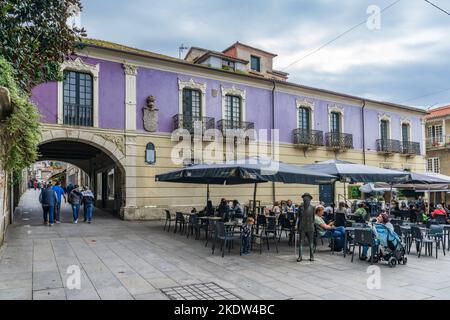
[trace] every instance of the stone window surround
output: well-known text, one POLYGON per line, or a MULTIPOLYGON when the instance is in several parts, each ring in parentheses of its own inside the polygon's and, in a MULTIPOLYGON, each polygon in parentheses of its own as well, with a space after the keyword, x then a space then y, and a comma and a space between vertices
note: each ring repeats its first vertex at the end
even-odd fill
POLYGON ((298 128, 299 120, 299 109, 303 107, 306 108, 308 108, 310 111, 310 120, 309 118, 310 124, 310 129, 313 130, 314 130, 315 127, 314 114, 315 105, 314 102, 309 101, 305 98, 303 99, 296 99, 296 116, 297 120, 296 124, 296 128, 298 128))
MULTIPOLYGON (((80 72, 85 73, 92 75, 93 79, 93 93, 92 91, 93 98, 93 127, 99 127, 99 81, 100 64, 95 65, 84 62, 81 58, 78 57, 74 60, 69 60, 62 63, 61 68, 61 72, 68 71, 80 72)), ((63 100, 64 92, 63 93, 64 87, 63 81, 58 81, 57 88, 58 86, 57 93, 58 100, 57 113, 57 124, 64 124, 63 100)))
POLYGON ((392 127, 391 117, 386 114, 378 114, 378 118, 379 126, 378 124, 379 130, 379 138, 381 139, 382 136, 381 131, 381 121, 383 121, 383 120, 388 122, 388 139, 392 139, 392 132, 391 125, 392 127))
POLYGON ((206 83, 202 83, 196 82, 191 78, 190 80, 184 80, 178 79, 179 101, 179 114, 182 115, 183 113, 183 91, 184 89, 188 89, 197 90, 201 92, 201 117, 206 117, 206 91, 207 87, 206 83))
POLYGON ((403 125, 408 125, 408 137, 409 141, 413 141, 412 138, 412 128, 411 121, 408 119, 401 119, 400 121, 401 135, 401 139, 403 142, 403 125))
POLYGON ((226 119, 226 96, 228 95, 240 97, 241 101, 241 121, 246 121, 246 91, 243 89, 236 88, 234 84, 232 87, 226 87, 222 85, 221 84, 222 104, 222 119, 226 119))
POLYGON ((341 124, 340 122, 341 128, 341 133, 345 133, 345 129, 344 124, 345 123, 344 118, 344 108, 339 106, 335 104, 329 104, 328 107, 328 131, 331 132, 331 113, 334 112, 338 113, 342 116, 340 118, 341 124))

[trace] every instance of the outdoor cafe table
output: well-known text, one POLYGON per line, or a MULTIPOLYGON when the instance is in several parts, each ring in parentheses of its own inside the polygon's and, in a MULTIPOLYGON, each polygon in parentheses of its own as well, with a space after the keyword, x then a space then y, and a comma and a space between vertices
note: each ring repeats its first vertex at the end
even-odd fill
MULTIPOLYGON (((199 217, 199 220, 203 222, 204 221, 208 221, 208 223, 211 221, 220 221, 224 218, 221 217, 211 216, 201 216, 203 217, 199 217)), ((206 230, 206 238, 207 240, 209 235, 208 232, 208 227, 206 230)))

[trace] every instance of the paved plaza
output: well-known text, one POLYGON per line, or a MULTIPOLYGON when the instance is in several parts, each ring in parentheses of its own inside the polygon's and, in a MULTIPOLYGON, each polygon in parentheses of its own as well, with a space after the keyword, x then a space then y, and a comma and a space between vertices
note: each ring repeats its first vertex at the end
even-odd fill
POLYGON ((23 197, 13 225, 9 227, 5 243, 0 252, 0 299, 88 299, 177 299, 184 292, 195 297, 226 299, 352 299, 450 299, 450 254, 444 257, 441 252, 439 258, 423 257, 418 259, 413 248, 407 266, 400 265, 393 269, 385 265, 379 265, 381 274, 381 289, 368 289, 367 284, 369 263, 356 260, 351 264, 350 257, 344 258, 341 253, 331 255, 326 246, 319 248, 315 262, 296 263, 293 247, 289 247, 285 238, 281 241, 278 255, 272 247, 269 252, 265 247, 262 254, 256 252, 249 256, 241 257, 237 246, 222 259, 219 251, 211 256, 211 245, 205 246, 204 240, 199 240, 164 231, 161 222, 137 222, 123 221, 99 210, 94 211, 94 224, 73 224, 68 204, 63 207, 63 223, 52 227, 43 226, 37 191, 28 191, 23 197), (73 265, 81 267, 81 289, 71 289, 67 288, 68 267, 73 265))

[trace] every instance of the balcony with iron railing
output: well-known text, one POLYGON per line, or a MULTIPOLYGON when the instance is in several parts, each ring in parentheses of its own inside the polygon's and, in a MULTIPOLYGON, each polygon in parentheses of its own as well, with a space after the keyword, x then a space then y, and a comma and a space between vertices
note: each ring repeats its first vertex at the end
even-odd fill
POLYGON ((325 134, 325 144, 327 148, 335 150, 342 150, 353 149, 353 138, 352 134, 343 133, 335 132, 329 132, 325 134))
POLYGON ((445 136, 443 135, 438 135, 440 136, 428 137, 426 139, 426 148, 429 149, 449 148, 450 148, 450 135, 445 136))
POLYGON ((64 103, 63 108, 63 122, 65 125, 84 126, 93 126, 93 110, 92 106, 76 104, 64 103))
POLYGON ((255 134, 254 130, 255 126, 253 122, 249 122, 243 121, 222 119, 217 122, 217 129, 221 131, 224 137, 234 137, 237 139, 254 140, 255 138, 254 134, 255 134))
POLYGON ((204 134, 206 130, 213 129, 215 128, 215 119, 212 117, 194 117, 181 114, 176 114, 173 118, 173 126, 174 130, 180 129, 184 129, 188 130, 192 134, 194 134, 194 128, 197 126, 202 129, 202 133, 204 134))
POLYGON ((403 141, 402 144, 402 153, 405 155, 410 155, 412 156, 421 154, 420 143, 416 142, 407 141, 403 141))
POLYGON ((293 143, 296 145, 303 147, 308 147, 306 148, 312 147, 323 146, 324 144, 323 135, 323 131, 314 130, 302 129, 294 129, 293 132, 293 143))
POLYGON ((376 140, 377 148, 377 152, 383 153, 387 154, 402 153, 402 146, 400 141, 399 140, 389 139, 378 139, 376 140))

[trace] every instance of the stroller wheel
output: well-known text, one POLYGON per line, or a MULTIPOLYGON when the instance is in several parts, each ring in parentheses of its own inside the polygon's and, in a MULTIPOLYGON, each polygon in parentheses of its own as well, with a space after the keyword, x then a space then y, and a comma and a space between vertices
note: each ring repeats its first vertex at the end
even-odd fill
POLYGON ((388 262, 389 267, 394 268, 397 264, 397 259, 395 257, 391 257, 388 262))
POLYGON ((406 265, 407 263, 407 257, 403 257, 402 261, 403 265, 406 265))

